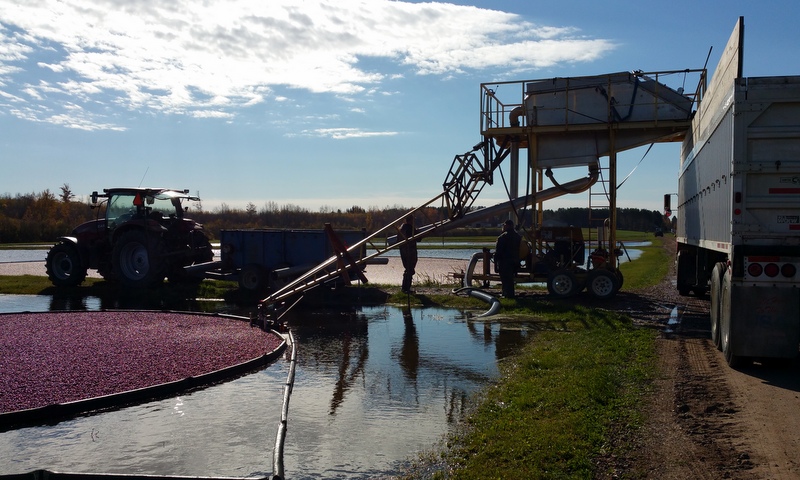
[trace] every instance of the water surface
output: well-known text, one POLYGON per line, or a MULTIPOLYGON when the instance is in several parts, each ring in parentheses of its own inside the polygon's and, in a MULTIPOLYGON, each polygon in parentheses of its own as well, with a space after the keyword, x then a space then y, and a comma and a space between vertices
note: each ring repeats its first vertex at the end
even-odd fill
MULTIPOLYGON (((299 349, 295 384, 291 399, 285 451, 285 470, 288 478, 370 478, 396 474, 418 453, 433 448, 460 418, 471 395, 497 379, 499 360, 515 349, 531 334, 523 325, 503 325, 472 321, 456 309, 376 307, 342 311, 296 310, 288 316, 299 349)), ((219 385, 162 400, 65 421, 53 426, 33 427, 0 433, 0 472, 23 473, 42 468, 57 471, 199 476, 266 476, 272 472, 272 455, 279 421, 282 396, 289 363, 285 357, 265 369, 219 385)))

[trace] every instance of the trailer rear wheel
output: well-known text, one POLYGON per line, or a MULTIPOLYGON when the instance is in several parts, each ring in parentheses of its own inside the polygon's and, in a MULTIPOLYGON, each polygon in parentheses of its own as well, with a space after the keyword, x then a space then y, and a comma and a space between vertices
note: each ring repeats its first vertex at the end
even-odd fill
POLYGON ((723 262, 718 262, 713 269, 711 277, 710 311, 711 329, 712 340, 717 349, 721 350, 720 326, 721 298, 721 294, 723 277, 725 274, 726 266, 723 262))
POLYGON ((682 250, 677 253, 677 287, 678 291, 681 296, 689 296, 693 286, 696 282, 696 274, 695 255, 687 250, 682 250))
POLYGON ((737 340, 732 323, 731 306, 731 275, 729 270, 722 277, 720 293, 720 309, 719 316, 721 348, 727 363, 732 368, 742 367, 748 363, 748 358, 737 355, 734 353, 737 340))
POLYGON ((564 269, 559 269, 550 274, 547 281, 547 286, 549 293, 558 298, 566 298, 576 294, 582 290, 582 286, 580 286, 575 276, 571 271, 564 269))
POLYGON ((613 297, 616 293, 619 287, 619 281, 614 272, 601 268, 594 270, 589 274, 586 287, 588 292, 593 296, 599 299, 608 299, 613 297))
POLYGON ((241 289, 254 293, 261 291, 265 288, 268 277, 264 268, 256 264, 247 264, 241 270, 239 276, 239 285, 241 289))

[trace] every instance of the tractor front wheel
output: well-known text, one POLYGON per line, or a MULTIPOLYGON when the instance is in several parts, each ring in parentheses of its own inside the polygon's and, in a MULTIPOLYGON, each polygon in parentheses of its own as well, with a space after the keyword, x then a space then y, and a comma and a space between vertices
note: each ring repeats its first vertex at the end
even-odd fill
POLYGON ((51 248, 46 257, 46 270, 48 277, 53 284, 58 287, 70 287, 80 285, 86 277, 87 273, 87 267, 83 265, 80 255, 76 246, 68 243, 59 243, 51 248))

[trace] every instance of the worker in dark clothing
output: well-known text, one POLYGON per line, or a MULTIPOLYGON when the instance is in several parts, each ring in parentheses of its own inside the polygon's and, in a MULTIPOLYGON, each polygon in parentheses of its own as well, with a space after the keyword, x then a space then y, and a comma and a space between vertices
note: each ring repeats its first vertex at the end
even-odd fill
MULTIPOLYGON (((416 240, 410 240, 399 247, 402 262, 404 270, 401 289, 403 293, 412 293, 411 290, 412 281, 418 259, 416 240)), ((399 240, 403 241, 412 237, 417 232, 413 225, 413 215, 408 215, 400 228, 400 236, 399 240)))
POLYGON ((503 232, 498 238, 496 243, 495 258, 496 267, 501 279, 502 287, 502 295, 507 298, 515 298, 515 277, 519 267, 519 255, 521 239, 520 235, 515 230, 513 220, 507 220, 503 226, 503 232))

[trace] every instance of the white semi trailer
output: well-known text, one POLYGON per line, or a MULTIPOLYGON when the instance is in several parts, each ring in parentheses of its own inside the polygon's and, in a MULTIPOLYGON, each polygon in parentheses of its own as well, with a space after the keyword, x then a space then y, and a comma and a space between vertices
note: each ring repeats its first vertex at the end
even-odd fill
POLYGON ((710 294, 711 337, 733 368, 753 359, 789 359, 797 356, 800 343, 800 173, 800 76, 744 78, 742 72, 743 18, 740 18, 693 120, 692 129, 682 146, 677 209, 677 288, 681 294, 710 294))

